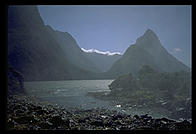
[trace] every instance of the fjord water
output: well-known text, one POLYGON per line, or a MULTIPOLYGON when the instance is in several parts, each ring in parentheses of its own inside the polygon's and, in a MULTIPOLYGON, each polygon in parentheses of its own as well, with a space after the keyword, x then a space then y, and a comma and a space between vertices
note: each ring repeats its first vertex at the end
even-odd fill
POLYGON ((156 109, 156 111, 151 109, 135 108, 126 107, 118 105, 118 101, 113 101, 97 99, 91 96, 87 95, 88 92, 102 92, 109 93, 110 91, 108 87, 108 85, 112 83, 113 80, 68 80, 66 81, 46 81, 28 82, 24 82, 24 85, 28 95, 32 96, 36 96, 41 102, 47 102, 53 104, 57 104, 64 107, 69 108, 80 108, 84 109, 99 108, 104 108, 112 110, 116 110, 119 112, 121 112, 134 115, 136 114, 140 115, 143 114, 147 114, 147 113, 154 117, 167 117, 166 111, 165 113, 162 109, 156 109))
POLYGON ((27 90, 27 94, 29 95, 33 95, 40 99, 40 100, 49 102, 50 103, 68 107, 75 107, 79 108, 88 109, 98 107, 105 107, 110 106, 109 102, 93 98, 93 97, 87 95, 88 92, 99 92, 101 91, 110 92, 108 85, 114 80, 69 80, 65 81, 45 81, 29 82, 25 82, 24 85, 27 90))

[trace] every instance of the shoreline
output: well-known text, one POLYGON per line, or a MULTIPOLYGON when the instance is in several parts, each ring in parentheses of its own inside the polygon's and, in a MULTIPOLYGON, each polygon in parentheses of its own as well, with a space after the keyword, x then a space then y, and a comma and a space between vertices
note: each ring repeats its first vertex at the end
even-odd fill
POLYGON ((148 114, 137 116, 139 115, 129 115, 106 109, 99 108, 86 110, 77 108, 73 109, 67 109, 63 107, 57 106, 48 103, 42 102, 37 102, 36 98, 28 96, 19 95, 9 96, 8 95, 7 114, 7 129, 10 130, 69 130, 147 130, 145 129, 152 130, 192 130, 192 123, 186 120, 182 121, 176 121, 165 118, 153 118, 148 114))
POLYGON ((119 104, 121 108, 126 111, 129 111, 129 108, 133 109, 131 110, 136 109, 141 111, 145 111, 149 114, 153 114, 153 117, 157 118, 161 118, 161 116, 156 116, 155 117, 153 113, 155 113, 155 115, 157 115, 157 113, 164 116, 165 117, 172 120, 178 121, 189 120, 187 121, 192 122, 192 117, 190 118, 182 117, 182 115, 180 115, 177 117, 171 115, 175 112, 173 111, 177 112, 179 111, 175 110, 172 111, 167 109, 168 103, 170 101, 166 101, 158 100, 155 102, 151 102, 153 103, 148 104, 148 102, 139 103, 137 102, 133 102, 128 99, 130 98, 125 98, 117 96, 114 96, 109 94, 105 92, 89 92, 87 95, 91 96, 97 99, 107 100, 108 101, 112 101, 116 103, 118 106, 119 104), (148 109, 147 111, 145 110, 148 109), (148 111, 150 112, 147 112, 148 111))

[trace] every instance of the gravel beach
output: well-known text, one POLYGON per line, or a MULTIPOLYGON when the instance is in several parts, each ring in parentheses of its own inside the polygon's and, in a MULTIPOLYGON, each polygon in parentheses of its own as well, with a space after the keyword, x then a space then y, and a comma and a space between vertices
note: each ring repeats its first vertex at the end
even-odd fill
POLYGON ((165 118, 155 119, 148 115, 140 115, 142 116, 134 115, 128 115, 120 113, 106 109, 99 108, 87 110, 77 109, 68 109, 55 105, 44 103, 39 102, 36 98, 22 95, 8 95, 7 112, 7 129, 10 130, 192 130, 192 123, 186 120, 179 122, 165 118))

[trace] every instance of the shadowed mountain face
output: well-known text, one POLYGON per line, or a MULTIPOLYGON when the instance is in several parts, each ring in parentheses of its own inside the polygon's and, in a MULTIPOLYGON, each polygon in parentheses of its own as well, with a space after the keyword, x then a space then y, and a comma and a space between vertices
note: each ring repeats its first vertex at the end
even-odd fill
POLYGON ((126 51, 122 57, 117 61, 114 64, 111 68, 107 73, 112 76, 118 76, 118 75, 131 73, 135 76, 139 70, 142 66, 143 65, 148 65, 152 67, 154 69, 161 72, 167 72, 186 71, 190 71, 190 68, 189 68, 185 65, 179 61, 173 56, 166 51, 166 50, 161 44, 158 38, 154 32, 152 30, 148 29, 142 36, 137 39, 135 44, 131 45, 126 51))
POLYGON ((101 54, 94 52, 90 53, 86 53, 86 55, 97 67, 101 72, 105 72, 109 70, 114 63, 122 56, 118 54, 112 55, 101 54))
POLYGON ((8 9, 8 65, 14 68, 23 74, 25 81, 44 80, 52 80, 75 79, 87 79, 93 74, 87 70, 93 70, 94 66, 86 59, 82 59, 82 51, 80 49, 77 45, 75 41, 69 34, 56 32, 54 31, 49 32, 48 27, 44 25, 44 24, 39 14, 38 10, 36 6, 9 6, 8 9), (74 45, 68 51, 70 52, 81 51, 80 54, 76 53, 71 53, 74 54, 70 57, 67 57, 71 55, 63 48, 63 45, 67 45, 67 47, 74 45), (62 37, 58 38, 51 33, 57 33, 61 36, 63 36, 67 42, 61 44, 62 37), (79 64, 76 66, 75 64, 77 59, 72 58, 79 55, 78 60, 82 60, 80 65, 80 61, 78 61, 79 64), (85 65, 87 66, 80 66, 85 65))
POLYGON ((70 34, 66 32, 56 31, 52 29, 48 24, 47 27, 46 25, 48 31, 54 38, 58 43, 60 47, 68 58, 67 58, 69 62, 76 66, 80 67, 79 68, 93 72, 100 72, 99 70, 93 62, 87 58, 85 54, 78 45, 76 41, 70 34))

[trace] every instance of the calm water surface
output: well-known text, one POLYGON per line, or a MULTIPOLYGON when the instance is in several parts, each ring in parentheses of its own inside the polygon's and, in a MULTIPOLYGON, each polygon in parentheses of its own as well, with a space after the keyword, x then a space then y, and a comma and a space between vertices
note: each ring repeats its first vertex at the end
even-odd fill
POLYGON ((41 100, 50 102, 51 103, 55 103, 59 105, 70 107, 75 107, 89 109, 87 108, 103 107, 107 107, 111 105, 110 102, 97 99, 87 95, 88 92, 99 92, 101 91, 110 92, 108 85, 114 80, 68 80, 66 81, 47 81, 29 82, 25 82, 24 85, 27 90, 27 94, 30 95, 34 95, 41 99, 41 100))
POLYGON ((152 116, 157 117, 165 117, 167 116, 165 112, 161 109, 159 110, 153 111, 150 109, 144 109, 140 108, 140 109, 135 108, 129 109, 131 108, 126 108, 121 107, 116 103, 112 101, 108 101, 97 99, 87 95, 88 92, 100 92, 104 91, 109 93, 110 91, 108 87, 108 85, 114 80, 69 80, 65 81, 47 81, 29 82, 25 82, 24 85, 27 91, 27 94, 30 95, 36 96, 38 98, 42 101, 60 105, 61 106, 73 108, 75 107, 80 108, 87 109, 96 108, 100 107, 118 111, 134 115, 137 114, 139 115, 148 113, 152 116))

